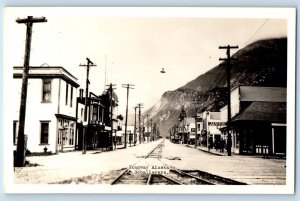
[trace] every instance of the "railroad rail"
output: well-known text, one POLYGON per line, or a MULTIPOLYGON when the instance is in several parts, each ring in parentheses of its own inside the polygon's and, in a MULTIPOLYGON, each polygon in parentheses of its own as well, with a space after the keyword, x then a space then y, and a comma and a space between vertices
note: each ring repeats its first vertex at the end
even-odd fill
POLYGON ((244 183, 230 179, 211 174, 203 171, 197 170, 181 170, 174 167, 168 165, 164 163, 160 160, 161 156, 162 149, 164 145, 164 140, 160 143, 144 157, 133 165, 132 166, 136 165, 142 160, 158 161, 166 167, 167 167, 168 171, 166 171, 166 174, 160 174, 152 173, 146 170, 146 169, 138 171, 138 175, 133 173, 130 168, 123 170, 118 177, 114 179, 111 183, 111 185, 122 184, 150 185, 247 185, 244 183))
POLYGON ((146 160, 148 158, 155 158, 160 159, 163 146, 164 146, 164 138, 161 143, 160 143, 151 151, 145 156, 146 160))
POLYGON ((160 174, 146 174, 148 173, 140 174, 133 174, 127 169, 119 175, 111 184, 113 185, 118 184, 126 184, 145 185, 181 185, 181 183, 167 176, 160 174))

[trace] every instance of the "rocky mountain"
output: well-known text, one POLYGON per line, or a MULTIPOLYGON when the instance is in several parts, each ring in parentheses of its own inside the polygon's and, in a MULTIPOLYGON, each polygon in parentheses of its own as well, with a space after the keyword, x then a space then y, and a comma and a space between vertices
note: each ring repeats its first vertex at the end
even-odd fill
MULTIPOLYGON (((149 114, 149 118, 152 118, 154 122, 158 122, 160 125, 160 130, 163 135, 168 135, 168 131, 178 120, 180 110, 182 106, 184 106, 188 116, 194 116, 196 107, 200 111, 208 110, 213 111, 217 111, 226 104, 226 88, 227 84, 226 79, 226 63, 222 62, 217 66, 181 87, 173 91, 168 91, 163 94, 159 102, 143 113, 145 114, 149 114)), ((257 41, 236 52, 232 57, 238 59, 232 61, 233 66, 231 72, 231 86, 233 87, 241 85, 250 86, 266 86, 287 87, 287 38, 276 38, 257 41)))

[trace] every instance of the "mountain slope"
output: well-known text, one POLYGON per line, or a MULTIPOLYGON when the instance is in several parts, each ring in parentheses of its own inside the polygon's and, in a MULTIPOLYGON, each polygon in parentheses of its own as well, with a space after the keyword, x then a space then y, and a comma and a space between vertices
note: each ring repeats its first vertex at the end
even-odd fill
MULTIPOLYGON (((163 94, 159 102, 143 113, 145 114, 149 114, 149 118, 160 124, 160 133, 165 136, 168 135, 168 131, 178 120, 180 108, 184 106, 188 116, 192 116, 195 115, 195 108, 204 111, 204 110, 217 111, 226 104, 226 70, 225 63, 223 62, 217 66, 181 87, 173 91, 168 91, 163 94)), ((287 38, 278 38, 276 39, 269 39, 257 41, 236 52, 232 57, 239 59, 232 61, 233 67, 231 71, 231 86, 233 87, 241 85, 252 86, 266 86, 287 87, 287 38)))
MULTIPOLYGON (((253 43, 240 50, 231 57, 239 59, 233 61, 232 76, 231 83, 235 85, 239 83, 249 85, 258 84, 262 82, 255 78, 255 75, 253 78, 253 73, 255 74, 258 72, 264 73, 268 73, 268 71, 272 71, 272 79, 274 76, 279 79, 278 82, 273 79, 269 80, 264 80, 263 83, 265 85, 276 86, 286 86, 286 76, 287 54, 287 38, 281 38, 275 39, 261 40, 253 43)), ((216 87, 226 87, 226 67, 221 64, 219 65, 181 87, 181 89, 192 89, 206 93, 210 89, 216 87)))

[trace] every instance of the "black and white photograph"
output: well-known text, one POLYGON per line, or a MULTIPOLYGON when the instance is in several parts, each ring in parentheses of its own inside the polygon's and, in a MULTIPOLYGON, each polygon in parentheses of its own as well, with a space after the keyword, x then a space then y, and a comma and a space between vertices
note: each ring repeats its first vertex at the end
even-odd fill
POLYGON ((7 7, 4 11, 4 64, 3 68, 4 114, 4 184, 6 193, 108 193, 229 194, 294 194, 295 170, 295 44, 296 8, 259 8, 141 7, 73 7, 7 7))

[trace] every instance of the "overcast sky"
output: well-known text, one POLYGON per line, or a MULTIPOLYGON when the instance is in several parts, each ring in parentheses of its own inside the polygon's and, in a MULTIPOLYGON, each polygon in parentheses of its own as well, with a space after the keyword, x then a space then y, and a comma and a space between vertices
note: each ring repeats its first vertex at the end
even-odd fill
POLYGON ((36 17, 46 16, 48 23, 37 23, 33 24, 32 48, 30 62, 30 66, 40 66, 45 63, 51 66, 62 66, 77 77, 81 88, 85 88, 86 69, 78 64, 86 64, 86 57, 90 58, 97 66, 90 69, 90 90, 97 94, 102 94, 106 84, 112 83, 116 85, 120 103, 119 112, 125 111, 126 101, 126 89, 121 87, 121 84, 134 84, 136 89, 130 90, 129 107, 133 111, 132 107, 138 103, 144 103, 146 109, 157 102, 165 90, 174 90, 192 80, 213 67, 219 64, 219 57, 225 57, 225 51, 218 49, 219 45, 237 45, 241 48, 254 41, 267 38, 287 36, 287 21, 283 19, 265 18, 218 18, 188 17, 165 17, 159 16, 143 17, 130 17, 87 15, 82 16, 75 12, 70 14, 53 10, 34 9, 19 9, 6 11, 5 20, 6 46, 5 52, 8 66, 23 65, 25 45, 26 28, 24 24, 18 24, 14 21, 19 17, 23 18, 29 15, 36 17), (165 68, 166 74, 160 74, 161 68, 165 68))

